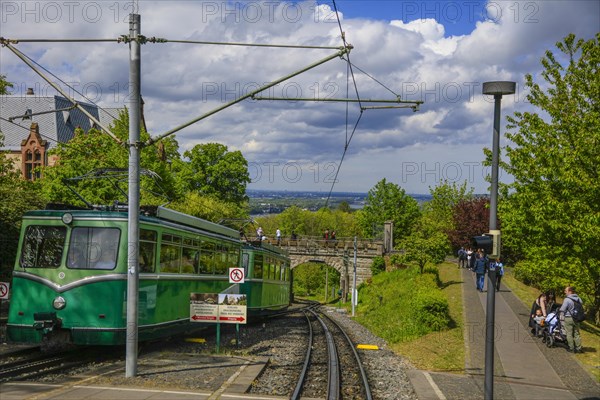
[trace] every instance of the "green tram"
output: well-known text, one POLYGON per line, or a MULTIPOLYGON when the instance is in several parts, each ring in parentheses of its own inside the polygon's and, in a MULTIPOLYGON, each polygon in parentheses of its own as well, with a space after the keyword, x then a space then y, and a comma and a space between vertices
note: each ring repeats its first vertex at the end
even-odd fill
MULTIPOLYGON (((121 211, 48 209, 28 212, 24 215, 13 276, 11 300, 7 325, 8 341, 19 343, 40 343, 46 340, 83 345, 120 345, 126 342, 127 310, 127 213, 121 211)), ((237 293, 246 295, 248 316, 288 307, 291 296, 291 272, 288 254, 275 247, 266 244, 241 241, 238 231, 159 206, 149 215, 139 215, 139 256, 138 339, 144 341, 199 329, 203 323, 190 321, 190 293, 237 293), (229 271, 231 267, 245 268, 245 283, 229 284, 229 271)))

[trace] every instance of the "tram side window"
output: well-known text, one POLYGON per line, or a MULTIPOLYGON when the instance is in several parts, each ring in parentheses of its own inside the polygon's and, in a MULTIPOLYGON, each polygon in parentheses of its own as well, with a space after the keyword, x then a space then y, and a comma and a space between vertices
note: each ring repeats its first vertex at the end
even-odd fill
POLYGON ((92 227, 75 227, 71 233, 67 263, 67 268, 86 269, 95 269, 110 270, 115 268, 117 263, 117 258, 120 236, 120 230, 116 228, 92 227))
POLYGON ((239 265, 239 257, 240 253, 239 248, 234 247, 230 247, 229 252, 229 266, 232 267, 238 267, 239 265))
POLYGON ((263 255, 261 254, 256 254, 255 252, 254 257, 254 268, 253 277, 258 279, 262 279, 263 277, 263 255))
POLYGON ((281 280, 281 276, 282 272, 280 260, 275 260, 275 279, 277 280, 281 280))
POLYGON ((23 241, 22 249, 20 259, 20 265, 24 268, 56 268, 60 266, 66 237, 66 227, 42 226, 32 225, 27 227, 23 241))
POLYGON ((143 273, 153 273, 155 270, 155 258, 157 242, 157 233, 158 232, 144 229, 141 229, 140 232, 139 255, 139 261, 140 271, 143 273))
POLYGON ((248 277, 249 269, 248 271, 249 265, 249 254, 244 252, 243 254, 242 252, 242 266, 244 270, 244 274, 247 278, 248 277))
POLYGON ((227 264, 228 248, 224 245, 217 245, 216 261, 215 266, 215 274, 222 275, 227 274, 227 264))
POLYGON ((160 268, 161 272, 172 273, 180 273, 181 249, 181 237, 169 234, 163 234, 160 249, 160 268))
POLYGON ((214 253, 215 247, 214 243, 204 241, 201 244, 200 260, 199 267, 199 274, 213 274, 214 260, 214 253))
POLYGON ((199 245, 198 241, 192 239, 184 238, 182 253, 182 266, 181 273, 197 273, 198 261, 198 257, 197 257, 199 245))

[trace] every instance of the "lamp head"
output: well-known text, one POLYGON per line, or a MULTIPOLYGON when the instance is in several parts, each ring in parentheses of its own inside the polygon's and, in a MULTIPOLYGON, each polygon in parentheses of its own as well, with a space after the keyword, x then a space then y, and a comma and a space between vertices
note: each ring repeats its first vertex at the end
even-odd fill
POLYGON ((490 82, 483 82, 483 88, 482 92, 486 95, 501 95, 514 94, 516 90, 516 83, 509 81, 494 81, 490 82))

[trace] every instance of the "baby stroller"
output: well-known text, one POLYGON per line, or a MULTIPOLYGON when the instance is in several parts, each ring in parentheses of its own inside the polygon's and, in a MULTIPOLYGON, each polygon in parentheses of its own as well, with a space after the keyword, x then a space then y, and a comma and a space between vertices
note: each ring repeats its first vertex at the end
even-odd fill
POLYGON ((549 348, 553 347, 557 342, 559 343, 566 344, 567 342, 566 333, 563 327, 563 325, 559 317, 559 311, 555 311, 548 314, 541 332, 542 336, 542 340, 549 348))

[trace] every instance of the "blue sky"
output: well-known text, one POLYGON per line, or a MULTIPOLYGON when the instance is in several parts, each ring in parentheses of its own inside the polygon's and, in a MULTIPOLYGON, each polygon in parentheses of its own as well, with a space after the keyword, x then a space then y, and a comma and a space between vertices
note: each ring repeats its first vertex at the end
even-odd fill
MULTIPOLYGON (((468 1, 464 0, 454 1, 450 0, 442 1, 423 1, 377 0, 370 1, 362 0, 339 0, 335 3, 347 18, 370 18, 378 20, 388 20, 398 19, 408 22, 420 19, 433 18, 444 25, 447 36, 469 34, 475 27, 475 23, 489 18, 496 18, 498 14, 496 8, 492 6, 486 8, 487 2, 478 0, 468 1)), ((327 1, 320 3, 333 4, 327 1)))
MULTIPOLYGON (((329 191, 338 170, 335 191, 366 192, 383 178, 398 184, 409 193, 427 193, 442 180, 467 184, 480 194, 488 191, 483 149, 492 145, 493 100, 481 94, 483 82, 505 80, 517 82, 517 94, 503 98, 501 132, 505 132, 505 116, 516 111, 535 111, 528 102, 524 79, 527 72, 542 84, 540 59, 548 49, 558 54, 555 44, 570 33, 589 40, 600 30, 600 0, 450 1, 336 1, 347 41, 353 45, 350 60, 365 72, 354 69, 355 88, 346 75, 347 63, 338 57, 274 87, 267 96, 324 98, 359 94, 361 98, 418 100, 425 102, 417 113, 408 109, 364 110, 341 165, 343 149, 361 112, 357 105, 340 103, 245 100, 175 134, 182 153, 198 144, 216 141, 241 152, 248 161, 252 189, 329 191)), ((149 43, 142 47, 142 87, 147 125, 154 137, 266 84, 332 54, 333 50, 269 49, 243 47, 149 43)), ((331 1, 250 1, 237 3, 237 8, 227 1, 138 1, 142 19, 142 35, 200 41, 265 43, 339 46, 343 45, 331 1)), ((127 17, 132 8, 131 1, 27 2, 1 0, 0 5, 0 36, 11 38, 115 38, 128 33, 127 17)), ((122 107, 128 104, 128 46, 121 44, 21 44, 18 48, 103 107, 122 107)), ((0 48, 0 72, 15 84, 14 95, 23 95, 28 87, 34 87, 38 96, 54 95, 54 91, 5 48, 0 48)), ((500 180, 510 181, 510 177, 500 174, 500 180)), ((508 145, 503 135, 500 146, 508 145)))

